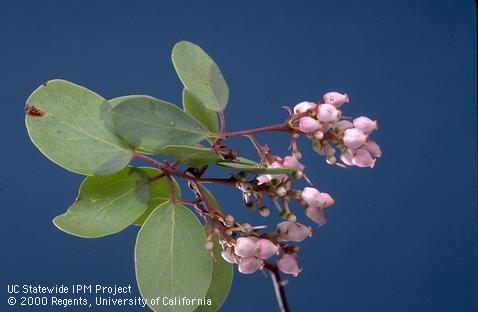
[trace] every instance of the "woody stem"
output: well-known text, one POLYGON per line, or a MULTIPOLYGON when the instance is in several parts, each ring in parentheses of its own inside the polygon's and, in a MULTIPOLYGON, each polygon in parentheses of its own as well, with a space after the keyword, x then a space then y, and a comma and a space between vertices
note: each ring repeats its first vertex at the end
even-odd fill
POLYGON ((285 292, 284 287, 282 283, 278 268, 276 264, 266 263, 265 264, 264 268, 268 270, 270 274, 273 284, 280 312, 289 312, 289 308, 285 292))

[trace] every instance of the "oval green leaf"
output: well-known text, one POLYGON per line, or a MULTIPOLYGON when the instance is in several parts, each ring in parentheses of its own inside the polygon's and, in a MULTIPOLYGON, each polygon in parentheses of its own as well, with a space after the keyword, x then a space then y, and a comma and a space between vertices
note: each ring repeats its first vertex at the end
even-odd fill
MULTIPOLYGON (((146 211, 136 220, 134 222, 135 225, 142 225, 146 219, 151 213, 154 209, 165 202, 169 200, 169 187, 166 178, 160 178, 162 179, 156 180, 149 184, 149 188, 150 198, 146 211)), ((150 167, 138 167, 142 170, 150 177, 156 176, 162 173, 162 171, 158 169, 150 167)), ((181 196, 180 188, 175 179, 171 177, 174 186, 175 196, 178 200, 181 196)))
POLYGON ((159 297, 178 298, 204 298, 208 290, 211 281, 212 267, 211 257, 204 247, 206 237, 202 225, 193 213, 185 207, 168 201, 155 209, 146 220, 138 234, 135 249, 135 265, 137 282, 142 297, 146 299, 149 306, 153 311, 168 312, 190 312, 197 308, 198 304, 186 305, 163 305, 161 299, 157 305, 150 301, 159 297))
POLYGON ((243 158, 239 158, 239 159, 231 161, 223 160, 216 163, 220 167, 221 167, 239 171, 256 173, 265 174, 285 174, 292 173, 297 170, 293 168, 284 167, 274 168, 269 168, 263 165, 243 158))
POLYGON ((53 222, 60 230, 73 235, 86 238, 95 238, 119 232, 131 224, 144 213, 147 208, 149 199, 148 182, 148 176, 139 168, 128 167, 110 176, 91 176, 86 178, 81 184, 78 197, 65 213, 54 218, 53 222))
POLYGON ((187 90, 196 98, 208 108, 214 111, 223 111, 227 105, 229 94, 229 90, 222 74, 218 66, 207 53, 198 46, 193 43, 186 41, 180 41, 173 47, 172 56, 172 62, 180 79, 187 90))
MULTIPOLYGON (((133 98, 139 95, 128 95, 126 96, 122 96, 110 99, 108 101, 112 107, 114 107, 123 101, 129 98, 133 98)), ((145 149, 146 148, 136 147, 132 146, 133 149, 138 152, 149 154, 158 154, 158 152, 145 149)))
MULTIPOLYGON (((222 258, 221 253, 222 249, 219 243, 217 235, 213 237, 212 241, 214 245, 213 253, 216 260, 213 264, 212 279, 206 297, 207 298, 211 299, 211 306, 203 305, 196 308, 195 312, 213 312, 219 310, 219 309, 225 301, 232 285, 233 275, 233 266, 222 258)), ((209 203, 217 210, 221 210, 217 201, 214 197, 211 192, 201 185, 204 190, 209 203)), ((209 227, 207 225, 204 230, 207 236, 209 233, 209 227)))
MULTIPOLYGON (((212 110, 208 108, 197 99, 188 92, 187 89, 183 89, 182 99, 183 107, 184 111, 188 113, 196 119, 207 129, 212 132, 217 133, 219 130, 219 125, 217 112, 212 110)), ((214 139, 211 140, 214 141, 214 139)))
POLYGON ((162 152, 169 155, 182 162, 195 166, 201 165, 212 164, 222 160, 211 148, 197 147, 193 146, 181 145, 166 145, 162 150, 162 152))
POLYGON ((115 132, 109 114, 110 106, 106 100, 97 94, 85 88, 64 80, 52 80, 38 87, 27 100, 27 107, 38 109, 40 114, 26 114, 26 124, 28 133, 32 141, 43 154, 52 161, 66 169, 78 173, 88 175, 108 175, 123 169, 130 161, 132 157, 132 151, 115 132))
POLYGON ((114 125, 118 133, 122 137, 129 143, 136 147, 151 151, 155 151, 161 154, 161 148, 170 144, 177 144, 192 145, 197 143, 208 137, 209 133, 198 121, 173 104, 152 97, 139 95, 137 96, 127 96, 122 98, 111 110, 114 125))

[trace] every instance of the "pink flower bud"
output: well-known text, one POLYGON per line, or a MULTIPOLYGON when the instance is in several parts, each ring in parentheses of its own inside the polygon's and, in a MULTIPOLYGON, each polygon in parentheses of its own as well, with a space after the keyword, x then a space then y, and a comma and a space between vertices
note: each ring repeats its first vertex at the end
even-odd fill
POLYGON ((282 158, 278 158, 274 157, 275 159, 268 167, 274 168, 278 168, 283 166, 283 162, 282 158))
POLYGON ((305 133, 311 133, 317 130, 319 130, 321 129, 321 125, 319 121, 311 117, 307 116, 300 118, 299 123, 299 130, 305 133))
POLYGON ((294 110, 294 114, 303 113, 309 110, 313 109, 317 106, 316 104, 312 102, 305 101, 295 105, 294 110))
POLYGON ((258 185, 264 184, 270 182, 271 178, 271 176, 267 174, 264 174, 257 176, 256 180, 257 180, 258 185))
POLYGON ((364 144, 365 144, 367 136, 360 130, 355 128, 350 128, 352 129, 347 129, 344 133, 344 134, 343 140, 346 147, 353 149, 357 149, 364 144))
POLYGON ((325 103, 329 103, 333 105, 338 108, 339 107, 343 104, 349 102, 349 98, 348 98, 347 94, 343 94, 336 92, 328 92, 323 96, 323 100, 325 103))
POLYGON ((318 130, 313 133, 314 137, 315 138, 319 140, 321 140, 324 136, 323 132, 318 130))
POLYGON ((353 128, 353 123, 347 120, 340 120, 334 124, 334 127, 338 133, 342 133, 346 130, 352 128, 353 128))
POLYGON ((382 153, 380 147, 375 141, 369 140, 365 146, 364 147, 371 155, 373 157, 381 157, 382 153))
POLYGON ((267 239, 259 239, 257 243, 257 248, 255 252, 255 256, 262 259, 267 259, 276 254, 278 254, 279 250, 278 246, 267 239))
POLYGON ((326 123, 336 121, 340 117, 340 113, 334 105, 326 103, 327 104, 321 104, 318 106, 318 110, 317 119, 321 122, 326 123))
POLYGON ((288 221, 284 221, 279 223, 277 227, 280 235, 280 239, 283 241, 301 242, 306 238, 312 236, 312 229, 299 223, 288 221))
POLYGON ((331 194, 325 193, 321 193, 322 198, 324 198, 325 203, 325 207, 328 207, 334 204, 335 204, 335 200, 329 195, 331 194))
POLYGON ((230 247, 229 247, 224 250, 221 251, 221 255, 225 261, 232 264, 236 263, 232 250, 230 247))
POLYGON ((249 257, 253 256, 257 247, 257 243, 258 239, 255 237, 242 237, 238 238, 234 247, 234 250, 235 254, 241 257, 249 257))
POLYGON ((314 207, 323 207, 325 203, 325 201, 321 194, 317 189, 310 187, 305 187, 302 192, 302 198, 307 204, 308 205, 314 207))
POLYGON ((321 207, 319 207, 310 206, 306 208, 306 213, 307 217, 316 223, 320 226, 324 225, 326 222, 326 221, 323 210, 321 207))
POLYGON ((370 119, 369 118, 364 116, 360 116, 360 117, 354 119, 353 121, 354 127, 360 130, 365 134, 369 134, 376 129, 377 129, 377 122, 370 119))
POLYGON ((341 154, 340 158, 344 164, 348 165, 349 166, 354 166, 354 165, 352 161, 354 155, 353 154, 350 150, 346 150, 343 154, 341 154))
POLYGON ((286 254, 281 257, 277 263, 277 265, 280 271, 286 274, 291 274, 295 276, 297 276, 301 271, 298 266, 298 263, 295 257, 289 254, 286 254))
POLYGON ((288 229, 288 226, 293 223, 289 221, 282 221, 284 222, 280 222, 277 226, 277 230, 279 233, 280 234, 287 233, 288 229))
POLYGON ((303 172, 305 166, 302 164, 295 158, 291 156, 286 156, 284 159, 283 166, 293 168, 301 172, 303 172))
POLYGON ((359 167, 368 167, 373 168, 375 163, 375 161, 367 150, 363 148, 361 148, 355 152, 355 154, 352 160, 353 164, 359 167))
POLYGON ((264 265, 264 261, 261 259, 254 257, 244 257, 239 260, 238 268, 239 272, 243 273, 244 274, 250 274, 255 272, 260 269, 262 269, 264 265))

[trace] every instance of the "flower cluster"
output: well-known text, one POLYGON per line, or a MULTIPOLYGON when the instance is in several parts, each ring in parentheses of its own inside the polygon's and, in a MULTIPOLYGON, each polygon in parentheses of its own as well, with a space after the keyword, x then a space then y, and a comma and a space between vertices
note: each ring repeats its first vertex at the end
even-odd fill
MULTIPOLYGON (((228 231, 222 231, 219 239, 223 249, 221 255, 229 263, 237 264, 241 273, 250 274, 262 269, 270 258, 277 257, 276 267, 284 273, 296 276, 301 272, 298 262, 298 246, 290 244, 300 242, 312 235, 312 228, 297 222, 296 217, 290 207, 290 202, 295 201, 305 209, 305 215, 320 227, 327 222, 324 212, 325 208, 334 205, 335 201, 331 195, 315 188, 304 173, 305 167, 300 161, 301 155, 296 141, 302 134, 310 139, 313 149, 325 157, 328 163, 342 166, 373 167, 377 158, 381 156, 380 147, 368 137, 377 127, 377 122, 363 116, 354 119, 343 116, 340 107, 349 101, 348 95, 328 91, 318 103, 305 101, 294 106, 287 121, 288 130, 291 134, 291 155, 281 157, 271 154, 268 145, 259 145, 257 141, 253 141, 260 155, 262 164, 269 169, 284 168, 294 169, 293 173, 277 173, 272 170, 268 173, 259 174, 253 180, 246 180, 245 176, 237 180, 236 187, 241 190, 247 206, 252 208, 257 207, 261 215, 265 217, 269 216, 270 212, 266 204, 266 198, 270 199, 284 220, 278 224, 276 230, 268 233, 261 233, 265 226, 253 227, 248 224, 225 222, 228 231), (303 178, 311 185, 302 189, 293 189, 293 180, 303 178), (336 149, 340 150, 342 163, 338 163, 335 157, 336 149)), ((226 216, 231 220, 233 216, 226 216)))
POLYGON ((251 274, 264 267, 264 261, 276 255, 279 255, 283 250, 284 254, 280 256, 277 262, 278 267, 283 273, 290 274, 297 276, 300 272, 297 260, 297 255, 295 252, 298 248, 288 246, 285 242, 290 241, 295 242, 299 242, 312 235, 311 228, 294 222, 284 221, 278 224, 276 233, 268 238, 261 238, 254 236, 244 236, 232 241, 228 243, 222 241, 224 248, 221 254, 225 261, 238 265, 238 270, 242 273, 247 274, 251 274))
POLYGON ((375 165, 376 158, 381 157, 381 151, 379 145, 368 138, 371 133, 378 128, 377 122, 363 116, 350 120, 350 118, 343 118, 340 108, 344 103, 348 103, 349 99, 347 95, 336 92, 327 92, 319 103, 307 102, 301 102, 294 107, 294 114, 301 117, 296 122, 296 126, 300 132, 308 136, 311 140, 313 148, 320 154, 326 156, 327 163, 334 164, 337 162, 335 155, 335 148, 331 145, 335 145, 341 152, 340 158, 345 166, 372 167, 375 165))

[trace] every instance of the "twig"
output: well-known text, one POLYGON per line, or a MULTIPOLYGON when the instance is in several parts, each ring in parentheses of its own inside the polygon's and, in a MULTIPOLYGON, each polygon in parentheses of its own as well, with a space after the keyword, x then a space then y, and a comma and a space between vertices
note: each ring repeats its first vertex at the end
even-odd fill
POLYGON ((290 312, 285 292, 283 283, 281 279, 279 271, 277 267, 277 265, 269 263, 266 262, 264 268, 268 270, 272 279, 276 297, 279 307, 280 312, 290 312))
POLYGON ((227 138, 237 136, 241 136, 271 131, 285 131, 285 132, 289 131, 289 126, 288 122, 284 122, 279 124, 261 127, 252 129, 244 130, 230 132, 226 132, 222 134, 217 134, 218 137, 222 137, 227 138))

